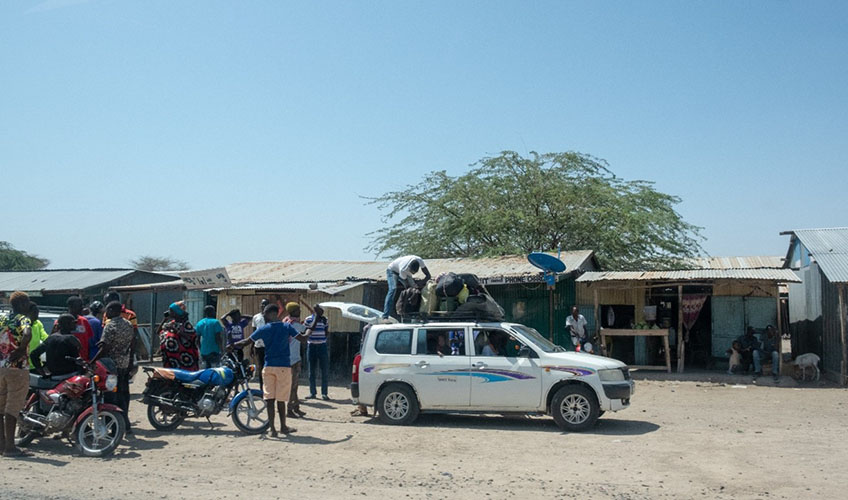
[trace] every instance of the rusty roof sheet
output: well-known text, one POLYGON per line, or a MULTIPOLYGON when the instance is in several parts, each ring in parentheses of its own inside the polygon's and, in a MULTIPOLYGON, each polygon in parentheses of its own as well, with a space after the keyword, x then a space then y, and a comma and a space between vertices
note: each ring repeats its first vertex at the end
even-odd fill
POLYGON ((828 280, 834 283, 848 283, 848 227, 796 230, 789 232, 798 238, 809 252, 814 260, 818 263, 828 280))
MULTIPOLYGON (((390 261, 291 261, 235 263, 225 267, 233 284, 262 283, 313 282, 362 281, 386 281, 386 269, 390 261)), ((509 277, 540 274, 541 271, 530 264, 525 256, 507 256, 488 258, 424 259, 432 275, 436 276, 443 272, 468 273, 476 274, 479 278, 487 278, 505 276, 509 277)), ((589 270, 595 268, 593 251, 588 250, 563 252, 560 257, 566 265, 567 272, 578 270, 589 270)))
POLYGON ((783 258, 778 256, 738 256, 734 257, 702 257, 690 259, 693 269, 749 269, 772 268, 779 268, 783 267, 783 258))

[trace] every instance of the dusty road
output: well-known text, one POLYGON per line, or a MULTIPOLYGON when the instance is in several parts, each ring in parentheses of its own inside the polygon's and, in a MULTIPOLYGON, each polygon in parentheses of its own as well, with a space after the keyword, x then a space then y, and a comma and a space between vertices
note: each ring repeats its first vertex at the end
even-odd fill
MULTIPOLYGON (((736 387, 694 382, 640 381, 630 410, 604 416, 593 431, 581 434, 562 434, 550 418, 505 418, 497 416, 423 416, 413 427, 388 427, 369 419, 350 417, 345 388, 331 387, 332 402, 312 402, 306 405, 307 419, 293 422, 299 431, 293 437, 276 440, 241 434, 223 415, 212 420, 217 427, 211 432, 205 422, 191 421, 170 435, 153 431, 147 421, 144 406, 134 401, 130 412, 137 431, 109 460, 80 458, 68 444, 43 438, 32 445, 35 456, 24 460, 0 459, 0 498, 49 498, 94 499, 139 497, 153 499, 210 498, 555 498, 843 498, 848 484, 848 446, 844 445, 848 420, 848 390, 810 386, 800 388, 790 380, 787 387, 736 387)), ((143 375, 132 390, 141 392, 143 375)))

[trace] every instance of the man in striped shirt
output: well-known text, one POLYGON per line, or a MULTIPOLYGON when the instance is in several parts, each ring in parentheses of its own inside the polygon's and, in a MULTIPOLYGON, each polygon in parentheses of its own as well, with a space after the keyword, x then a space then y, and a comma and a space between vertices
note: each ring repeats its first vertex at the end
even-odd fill
POLYGON ((303 324, 306 329, 307 341, 307 357, 309 368, 309 374, 310 394, 309 399, 313 399, 317 397, 316 385, 316 372, 320 365, 321 373, 321 385, 322 399, 329 400, 328 392, 329 360, 327 341, 329 331, 327 318, 323 315, 324 311, 318 304, 314 308, 314 313, 306 318, 303 324))

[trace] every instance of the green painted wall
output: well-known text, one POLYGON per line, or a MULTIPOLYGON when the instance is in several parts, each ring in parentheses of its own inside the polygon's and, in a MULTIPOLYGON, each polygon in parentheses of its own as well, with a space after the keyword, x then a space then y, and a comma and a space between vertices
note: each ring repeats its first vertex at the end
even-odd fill
MULTIPOLYGON (((536 329, 545 336, 549 338, 549 291, 544 283, 530 283, 526 284, 491 285, 486 287, 492 296, 504 309, 507 321, 520 323, 536 329)), ((558 281, 554 294, 554 342, 559 345, 568 349, 573 349, 569 335, 565 331, 565 320, 576 300, 576 287, 573 279, 569 278, 558 281)))

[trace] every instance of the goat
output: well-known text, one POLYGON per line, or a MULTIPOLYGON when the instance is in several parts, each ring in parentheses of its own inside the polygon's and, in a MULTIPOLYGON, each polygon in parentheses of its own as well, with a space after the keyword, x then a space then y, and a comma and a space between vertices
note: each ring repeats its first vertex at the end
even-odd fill
POLYGON ((815 371, 815 376, 814 380, 818 381, 820 377, 820 372, 818 365, 820 361, 820 357, 813 353, 806 353, 796 357, 794 363, 796 367, 801 369, 802 378, 801 379, 803 382, 806 378, 806 369, 811 366, 815 371))

